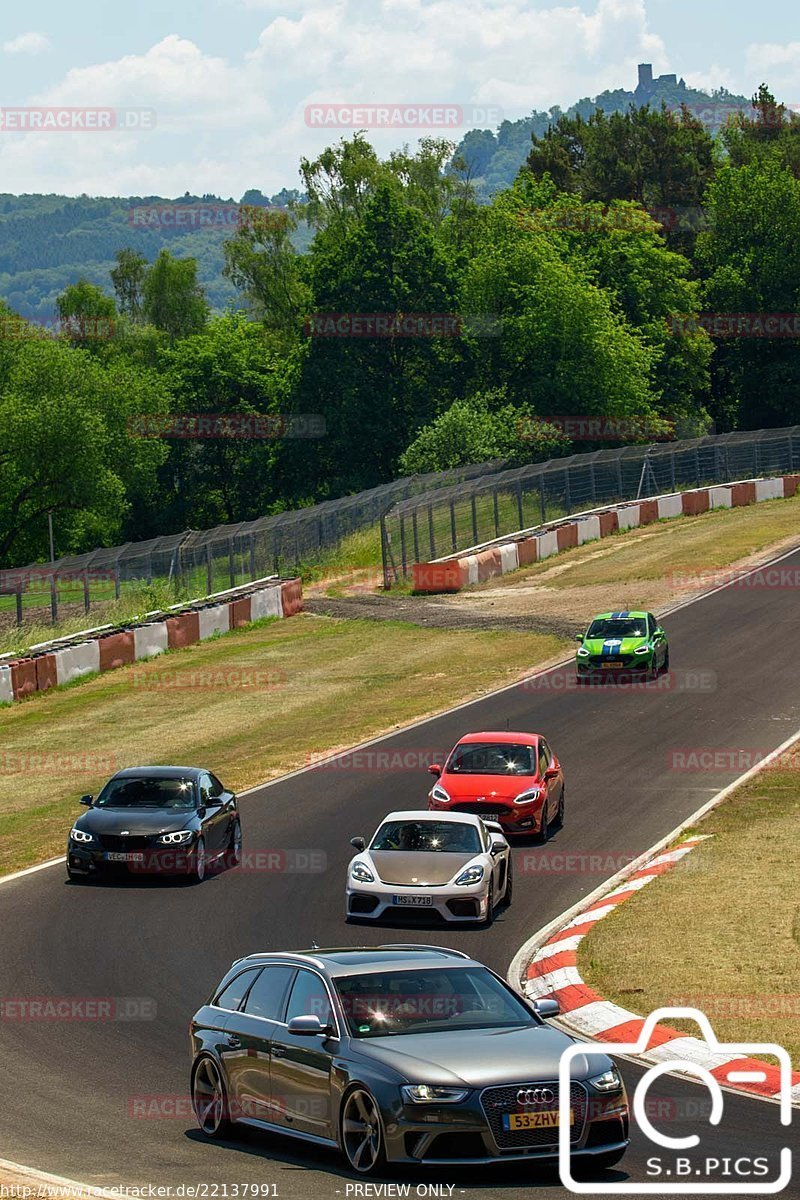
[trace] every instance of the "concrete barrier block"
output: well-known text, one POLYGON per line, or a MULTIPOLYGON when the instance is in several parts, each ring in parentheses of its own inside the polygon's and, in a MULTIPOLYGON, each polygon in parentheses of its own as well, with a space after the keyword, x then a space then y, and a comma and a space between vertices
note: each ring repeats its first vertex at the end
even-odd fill
POLYGON ((618 516, 615 510, 599 513, 598 518, 600 525, 600 536, 605 537, 617 532, 619 528, 618 516))
POLYGON ((594 514, 581 519, 576 522, 577 528, 577 540, 579 545, 589 541, 595 540, 601 538, 600 518, 594 514))
POLYGON ((0 666, 0 703, 11 703, 14 699, 13 687, 11 675, 11 671, 9 666, 0 666))
POLYGON ((780 498, 782 493, 783 498, 789 498, 794 496, 800 486, 800 475, 787 475, 780 479, 767 481, 778 484, 783 483, 783 491, 777 493, 775 498, 780 498))
POLYGON ((514 542, 500 546, 501 568, 502 575, 519 568, 519 562, 517 544, 514 542))
POLYGON ((87 642, 67 647, 55 653, 58 684, 62 685, 74 679, 100 670, 100 648, 97 640, 87 642))
POLYGON ((555 531, 557 539, 558 551, 560 552, 570 548, 576 547, 578 543, 578 532, 576 523, 572 522, 557 527, 555 531))
POLYGON ((458 560, 450 560, 439 563, 413 563, 413 588, 415 592, 434 594, 458 592, 462 585, 462 573, 458 560))
POLYGON ((502 573, 500 554, 499 548, 490 548, 475 555, 478 571, 478 581, 483 582, 498 576, 502 573))
POLYGON ((10 667, 13 698, 19 700, 35 693, 37 689, 36 667, 34 659, 11 660, 10 667))
POLYGON ((466 569, 466 585, 471 586, 476 585, 479 581, 477 557, 474 555, 470 555, 459 560, 459 564, 462 570, 466 569))
POLYGON ((732 507, 732 501, 731 488, 727 486, 715 486, 708 489, 711 509, 726 508, 732 507))
POLYGON ((99 639, 99 652, 100 670, 105 671, 117 668, 135 662, 135 642, 133 630, 124 630, 99 639))
POLYGON ((679 493, 658 498, 657 502, 659 519, 670 519, 683 515, 682 497, 679 493))
POLYGON ((639 502, 639 525, 641 526, 656 522, 659 518, 658 503, 656 499, 648 499, 639 502))
POLYGON ((755 503, 756 499, 754 480, 745 482, 735 483, 731 488, 731 499, 733 507, 746 506, 755 503))
POLYGON ((639 504, 622 505, 617 510, 618 528, 621 530, 638 527, 640 523, 639 504))
POLYGON ((36 670, 37 691, 46 691, 53 687, 57 686, 57 667, 55 655, 50 653, 37 656, 34 661, 36 670))
POLYGON ((230 619, 229 606, 225 604, 203 608, 198 611, 200 640, 206 639, 217 634, 227 633, 230 629, 230 619))
POLYGON ((531 565, 537 561, 538 541, 537 537, 528 537, 521 540, 517 543, 517 549, 519 565, 524 566, 531 565))
POLYGON ((282 613, 284 617, 290 617, 302 611, 303 606, 302 589, 302 581, 298 578, 291 580, 282 582, 280 586, 282 609, 282 613))
POLYGON ((558 554, 559 548, 557 536, 555 531, 552 530, 536 535, 537 545, 537 559, 540 560, 558 554))
POLYGON ((755 490, 756 502, 767 500, 782 498, 786 495, 785 488, 785 484, 786 478, 790 479, 795 477, 777 477, 778 478, 761 479, 755 481, 755 490))
POLYGON ((699 489, 687 492, 681 494, 682 511, 684 515, 699 515, 710 510, 710 501, 708 489, 699 489))
POLYGON ((168 644, 170 649, 180 649, 200 641, 199 620, 197 611, 191 611, 167 618, 166 622, 168 637, 168 644))
POLYGON ((268 588, 260 589, 251 594, 251 613, 253 621, 269 617, 283 617, 283 611, 281 597, 281 588, 279 584, 268 588))
POLYGON ((136 660, 146 659, 164 652, 168 649, 168 634, 166 622, 155 622, 134 629, 134 652, 136 660))
POLYGON ((251 613, 251 598, 249 595, 233 601, 229 603, 230 614, 229 621, 231 629, 236 629, 248 624, 252 620, 251 613))

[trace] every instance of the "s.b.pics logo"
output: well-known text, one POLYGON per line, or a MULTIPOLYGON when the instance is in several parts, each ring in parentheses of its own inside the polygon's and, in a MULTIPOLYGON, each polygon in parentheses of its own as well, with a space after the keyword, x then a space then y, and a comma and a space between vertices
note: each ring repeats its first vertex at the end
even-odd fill
POLYGON ((753 1143, 746 1145, 739 1128, 720 1154, 718 1129, 724 1131, 726 1100, 722 1087, 749 1086, 771 1094, 778 1104, 764 1107, 781 1127, 792 1124, 792 1074, 789 1056, 784 1048, 774 1043, 719 1043, 705 1014, 691 1007, 659 1008, 645 1020, 636 1043, 574 1043, 561 1054, 559 1076, 559 1172, 563 1185, 573 1193, 591 1195, 657 1194, 662 1195, 745 1195, 781 1193, 792 1178, 792 1153, 788 1144, 766 1152, 754 1132, 753 1143), (573 1177, 570 1114, 570 1087, 573 1059, 591 1052, 637 1057, 653 1062, 636 1086, 632 1099, 632 1119, 651 1146, 646 1162, 646 1181, 587 1182, 573 1177), (667 1074, 687 1077, 707 1089, 696 1094, 707 1099, 699 1117, 695 1100, 692 1118, 667 1132, 661 1111, 653 1106, 650 1091, 652 1084, 667 1074), (657 1024, 665 1018, 691 1020, 697 1024, 703 1039, 676 1034, 673 1040, 661 1041, 656 1049, 651 1043, 657 1024), (766 1056, 777 1061, 777 1068, 752 1056, 766 1056))

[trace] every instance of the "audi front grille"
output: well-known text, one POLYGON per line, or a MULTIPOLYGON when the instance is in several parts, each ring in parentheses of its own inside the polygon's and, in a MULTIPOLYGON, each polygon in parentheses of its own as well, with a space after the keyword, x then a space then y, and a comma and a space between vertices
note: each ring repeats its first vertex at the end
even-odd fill
MULTIPOLYGON (((558 1126, 519 1130, 507 1130, 503 1128, 503 1113, 558 1111, 558 1096, 559 1086, 556 1080, 535 1083, 518 1083, 513 1085, 485 1088, 481 1095, 481 1104, 493 1138, 498 1148, 502 1150, 525 1148, 558 1149, 558 1126), (545 1089, 551 1089, 556 1099, 549 1104, 520 1105, 517 1099, 518 1092, 523 1089, 545 1089)), ((579 1143, 582 1137, 586 1120, 588 1101, 587 1091, 581 1083, 573 1082, 570 1087, 570 1103, 574 1116, 570 1139, 572 1145, 579 1143)))

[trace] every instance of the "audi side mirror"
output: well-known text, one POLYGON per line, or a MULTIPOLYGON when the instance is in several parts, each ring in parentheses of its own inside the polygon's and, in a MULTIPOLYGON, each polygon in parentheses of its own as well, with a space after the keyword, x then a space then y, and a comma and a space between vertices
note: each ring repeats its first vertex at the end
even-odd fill
POLYGON ((293 1035, 310 1037, 328 1035, 331 1031, 331 1026, 323 1024, 318 1015, 303 1015, 291 1018, 288 1024, 288 1032, 293 1035))
POLYGON ((533 1002, 534 1011, 543 1019, 552 1018, 560 1014, 560 1005, 558 1001, 553 999, 540 999, 533 1002))
POLYGON ((360 852, 364 851, 366 847, 366 843, 364 837, 357 836, 350 839, 350 843, 356 850, 360 852))
POLYGON ((91 806, 93 802, 93 796, 88 794, 81 797, 80 801, 80 805, 91 806))

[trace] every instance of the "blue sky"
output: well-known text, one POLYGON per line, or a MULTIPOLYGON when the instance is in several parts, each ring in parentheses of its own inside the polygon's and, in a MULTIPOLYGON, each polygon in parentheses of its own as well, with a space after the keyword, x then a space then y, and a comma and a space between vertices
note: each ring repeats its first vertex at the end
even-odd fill
MULTIPOLYGON (((307 105, 383 104, 470 106, 514 118, 611 87, 634 85, 638 61, 653 61, 655 72, 675 71, 697 87, 723 86, 749 95, 764 78, 787 104, 800 102, 800 43, 788 1, 765 5, 677 0, 583 0, 581 4, 527 3, 522 0, 297 0, 290 6, 279 0, 139 0, 128 5, 111 5, 105 0, 40 0, 36 6, 8 5, 0 31, 0 105, 5 107, 145 109, 155 113, 155 128, 144 132, 22 132, 0 131, 0 191, 53 191, 93 195, 210 192, 237 197, 250 186, 269 192, 297 184, 298 157, 312 156, 347 129, 311 127, 305 115, 307 105)), ((417 136, 412 126, 369 133, 381 153, 417 136)), ((464 130, 456 125, 447 134, 456 140, 464 130)))

